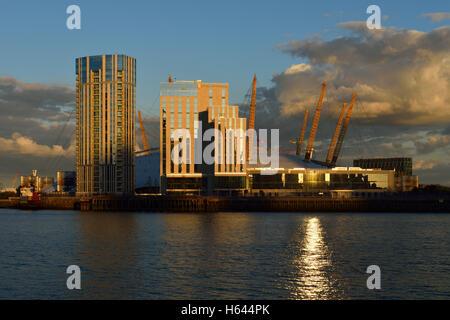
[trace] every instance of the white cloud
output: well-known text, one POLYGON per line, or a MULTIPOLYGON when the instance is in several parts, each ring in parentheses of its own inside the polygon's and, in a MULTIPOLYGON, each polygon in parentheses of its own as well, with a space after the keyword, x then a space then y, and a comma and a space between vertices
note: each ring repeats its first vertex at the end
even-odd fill
POLYGON ((32 138, 23 136, 19 133, 15 132, 17 133, 12 134, 11 138, 6 138, 0 137, 0 144, 1 148, 0 151, 6 153, 10 154, 23 155, 27 155, 35 157, 50 157, 61 156, 69 158, 74 156, 75 148, 74 140, 71 144, 65 151, 62 146, 58 145, 54 145, 50 147, 46 145, 40 145, 35 142, 32 138))
POLYGON ((450 19, 450 12, 437 12, 435 13, 430 13, 422 14, 422 17, 426 17, 430 19, 431 21, 436 22, 444 20, 450 19))
POLYGON ((308 71, 309 70, 311 70, 311 66, 307 64, 301 63, 302 64, 293 65, 284 71, 285 74, 291 74, 308 71))
POLYGON ((423 160, 419 160, 414 163, 413 168, 415 170, 427 170, 432 169, 437 166, 441 164, 438 160, 434 159, 430 160, 425 160, 421 159, 423 160))
POLYGON ((340 112, 338 106, 345 101, 349 102, 353 91, 357 92, 361 107, 355 109, 353 117, 366 119, 372 123, 383 123, 415 125, 446 124, 450 122, 450 89, 450 27, 441 27, 428 32, 413 30, 390 28, 379 30, 369 30, 363 22, 352 21, 338 24, 343 28, 352 32, 352 34, 325 41, 319 39, 311 40, 292 41, 276 47, 296 58, 305 59, 309 62, 292 66, 282 73, 274 75, 275 91, 278 100, 281 104, 281 111, 283 115, 301 114, 306 107, 313 108, 320 91, 320 86, 324 79, 328 82, 325 94, 326 104, 324 108, 331 106, 335 109, 334 113, 340 112), (302 71, 308 65, 308 72, 295 72, 302 71))

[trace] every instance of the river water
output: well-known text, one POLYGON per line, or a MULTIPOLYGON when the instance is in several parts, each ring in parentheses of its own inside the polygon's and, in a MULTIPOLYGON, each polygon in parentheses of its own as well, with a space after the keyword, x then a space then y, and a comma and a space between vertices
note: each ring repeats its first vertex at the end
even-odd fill
POLYGON ((206 213, 202 214, 82 212, 74 211, 25 211, 0 209, 0 299, 426 299, 450 299, 450 214, 411 214, 275 213, 206 213), (368 265, 378 265, 381 270, 381 290, 369 290, 365 282, 369 276, 366 272, 368 265), (66 268, 70 265, 78 265, 81 270, 81 290, 68 290, 66 268))

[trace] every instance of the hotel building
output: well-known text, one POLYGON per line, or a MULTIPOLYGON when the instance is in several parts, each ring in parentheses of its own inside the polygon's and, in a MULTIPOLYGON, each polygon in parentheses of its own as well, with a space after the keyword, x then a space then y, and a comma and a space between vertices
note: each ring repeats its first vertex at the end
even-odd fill
POLYGON ((244 191, 246 186, 245 142, 246 119, 238 116, 238 106, 228 106, 228 84, 212 83, 206 83, 199 81, 173 81, 160 83, 160 154, 161 190, 163 194, 180 192, 185 193, 201 193, 210 194, 213 190, 217 193, 223 193, 244 191), (211 163, 206 163, 203 158, 203 153, 214 142, 214 151, 210 153, 215 160, 211 163), (220 133, 209 141, 202 141, 205 131, 214 128, 220 133), (176 133, 176 129, 185 129, 189 133, 181 136, 176 133), (234 136, 227 138, 227 129, 233 129, 234 136), (181 149, 177 156, 172 157, 172 151, 181 149), (173 161, 178 156, 181 161, 173 161))
POLYGON ((110 193, 125 194, 134 192, 135 167, 134 158, 135 134, 135 110, 136 60, 125 55, 116 54, 81 57, 76 59, 76 181, 77 195, 86 195, 110 193))

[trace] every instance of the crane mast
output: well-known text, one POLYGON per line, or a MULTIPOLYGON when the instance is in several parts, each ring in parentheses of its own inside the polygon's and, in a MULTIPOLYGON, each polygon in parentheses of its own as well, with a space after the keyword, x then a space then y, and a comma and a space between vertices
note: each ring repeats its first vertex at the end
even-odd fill
POLYGON ((346 115, 343 125, 341 129, 336 147, 334 151, 332 159, 331 164, 335 165, 337 161, 343 142, 349 123, 352 111, 357 94, 354 91, 353 97, 346 115))
POLYGON ((140 123, 140 127, 142 138, 144 150, 146 152, 142 153, 145 155, 149 155, 150 154, 149 150, 149 146, 147 140, 145 131, 142 119, 140 110, 138 110, 139 121, 140 123))
POLYGON ((322 90, 319 99, 318 104, 316 108, 313 122, 310 135, 307 146, 305 154, 305 160, 308 160, 312 158, 313 145, 315 138, 317 130, 319 120, 322 106, 323 98, 326 86, 326 80, 325 80, 322 85, 322 90))
POLYGON ((306 109, 302 126, 301 131, 297 145, 296 155, 299 156, 300 156, 303 143, 305 130, 306 128, 308 113, 309 112, 308 109, 306 109))
POLYGON ((255 125, 255 115, 256 95, 256 85, 257 79, 255 74, 254 76, 252 88, 252 92, 250 110, 248 126, 249 137, 248 135, 247 140, 247 145, 246 149, 247 155, 247 161, 249 161, 250 157, 250 152, 252 151, 250 148, 250 144, 253 144, 253 132, 255 125))
POLYGON ((334 148, 335 150, 337 140, 339 135, 339 131, 340 131, 343 118, 345 114, 345 111, 347 103, 345 101, 344 103, 339 117, 336 128, 331 141, 329 150, 327 155, 326 162, 330 164, 333 156, 334 148))
POLYGON ((14 188, 15 182, 16 184, 17 179, 19 176, 20 172, 17 172, 12 182, 11 187, 12 188, 14 188))

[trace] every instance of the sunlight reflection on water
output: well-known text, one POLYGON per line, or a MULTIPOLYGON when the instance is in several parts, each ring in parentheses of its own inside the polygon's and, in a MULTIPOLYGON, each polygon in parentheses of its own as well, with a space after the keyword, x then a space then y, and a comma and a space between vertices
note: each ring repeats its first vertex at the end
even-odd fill
POLYGON ((299 255, 295 261, 297 268, 298 276, 295 281, 295 285, 290 288, 292 291, 292 297, 296 299, 323 299, 332 297, 332 283, 328 276, 326 268, 330 266, 331 262, 329 258, 328 249, 322 234, 322 229, 319 218, 315 217, 309 217, 305 222, 300 231, 303 235, 299 244, 299 255))

